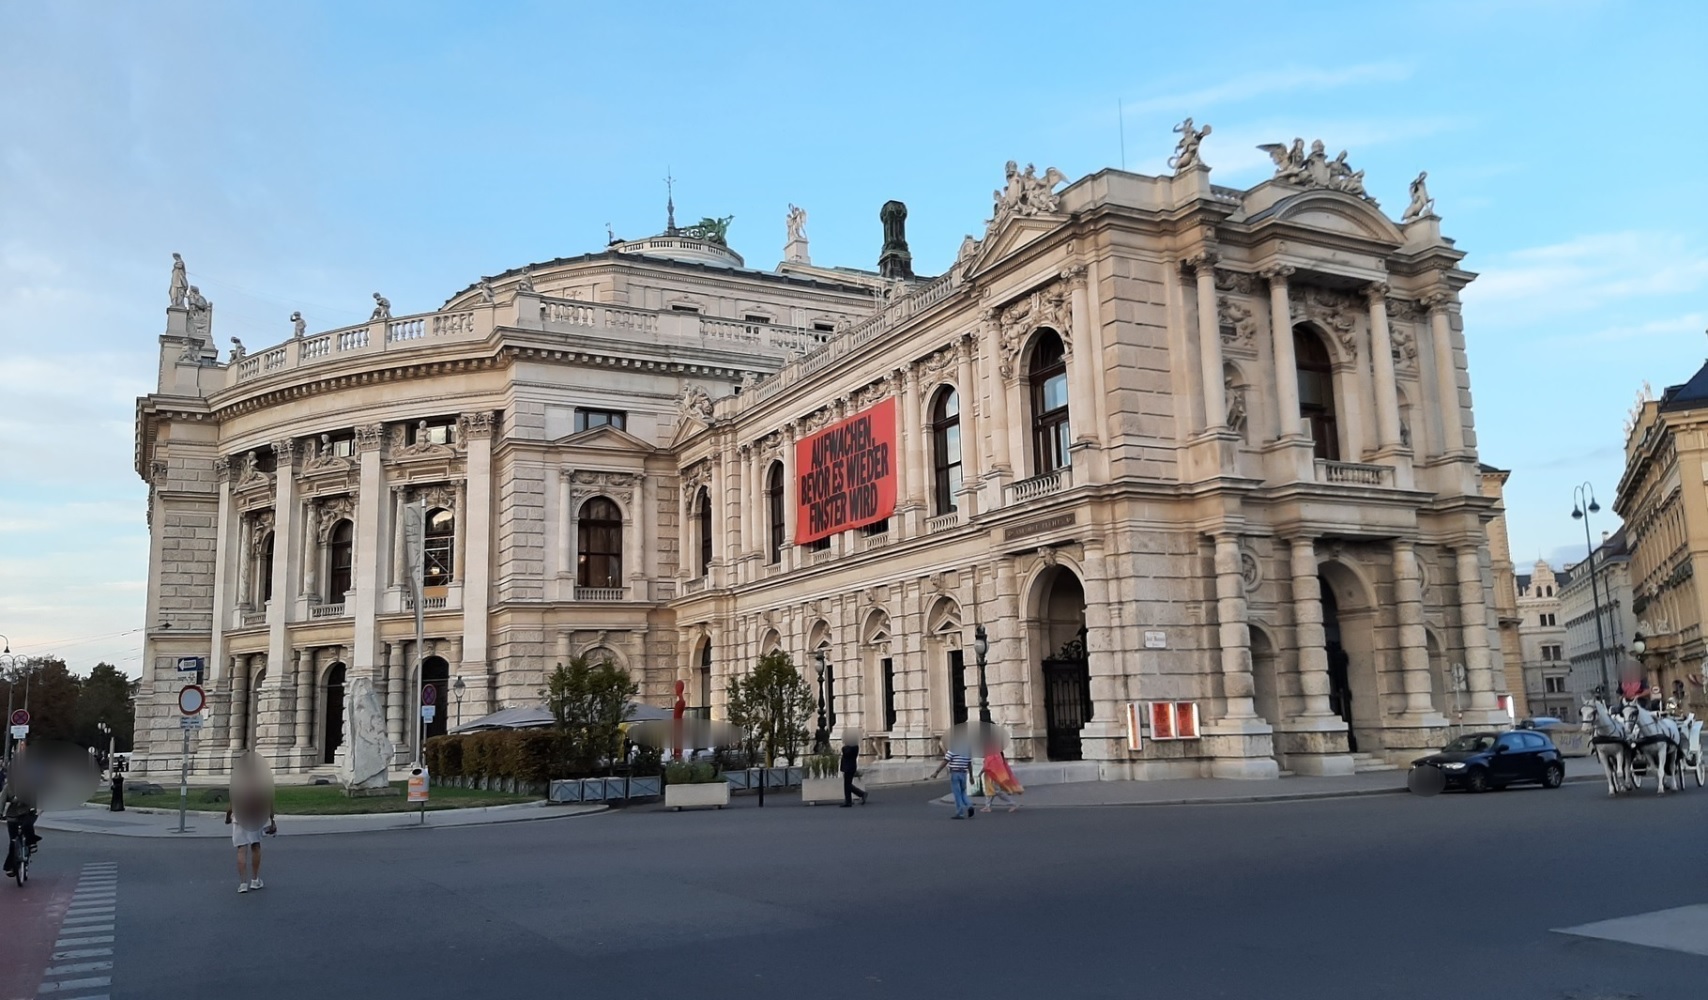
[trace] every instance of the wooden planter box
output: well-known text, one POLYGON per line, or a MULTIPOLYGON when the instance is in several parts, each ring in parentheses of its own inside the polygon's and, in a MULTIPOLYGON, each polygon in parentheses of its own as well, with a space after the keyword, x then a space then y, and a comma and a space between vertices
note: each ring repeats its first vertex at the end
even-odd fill
POLYGON ((840 802, 844 799, 843 781, 839 775, 834 777, 818 778, 807 778, 803 779, 801 796, 803 804, 810 805, 823 802, 840 802))
POLYGON ((682 784, 667 785, 664 790, 665 796, 664 803, 667 808, 679 811, 684 808, 695 808, 712 807, 720 809, 729 803, 730 787, 727 782, 720 780, 708 783, 682 784))

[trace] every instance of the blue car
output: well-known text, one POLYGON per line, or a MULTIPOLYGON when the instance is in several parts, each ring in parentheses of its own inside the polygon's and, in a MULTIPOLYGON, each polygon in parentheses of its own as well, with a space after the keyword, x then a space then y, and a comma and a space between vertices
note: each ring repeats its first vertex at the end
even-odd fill
POLYGON ((1547 736, 1532 730, 1469 733, 1456 737, 1442 751, 1413 761, 1413 767, 1435 767, 1442 773, 1448 787, 1460 787, 1473 793, 1502 788, 1513 784, 1536 783, 1550 789, 1557 788, 1563 783, 1565 772, 1563 756, 1547 736))

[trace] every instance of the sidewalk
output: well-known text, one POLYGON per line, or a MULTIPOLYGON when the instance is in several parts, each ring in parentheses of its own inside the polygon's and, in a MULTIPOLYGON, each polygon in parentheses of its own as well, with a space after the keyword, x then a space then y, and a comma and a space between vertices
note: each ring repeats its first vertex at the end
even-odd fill
MULTIPOLYGON (((1395 770, 1331 777, 1296 776, 1265 780, 1232 780, 1203 778, 1149 781, 1093 781, 1029 786, 1020 800, 1027 808, 1061 808, 1107 806, 1144 806, 1249 803, 1343 798, 1406 793, 1406 770, 1395 770)), ((1566 782, 1603 781, 1599 764, 1592 758, 1566 758, 1566 782)), ((953 805, 952 795, 943 795, 932 800, 938 804, 953 805)))
MULTIPOLYGON (((426 811, 424 824, 418 812, 334 816, 282 815, 277 818, 279 837, 374 832, 393 830, 469 826, 557 819, 604 812, 606 805, 554 805, 543 801, 509 805, 426 811)), ((224 823, 224 812, 188 810, 185 834, 177 834, 178 816, 177 810, 131 809, 116 814, 105 807, 91 804, 81 809, 43 813, 37 823, 42 830, 135 837, 172 838, 230 838, 230 827, 224 823)))

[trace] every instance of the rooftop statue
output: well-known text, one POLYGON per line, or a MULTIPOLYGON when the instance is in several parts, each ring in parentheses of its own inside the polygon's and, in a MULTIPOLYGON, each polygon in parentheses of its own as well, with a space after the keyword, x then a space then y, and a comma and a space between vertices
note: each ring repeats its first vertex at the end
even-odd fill
POLYGON ((1434 199, 1430 197, 1426 185, 1427 171, 1422 171, 1409 187, 1410 201, 1402 217, 1402 223, 1408 223, 1424 216, 1433 214, 1434 199))
POLYGON ((1168 166, 1174 169, 1179 174, 1196 167, 1204 166, 1199 150, 1202 140, 1212 132, 1212 126, 1207 124, 1200 130, 1194 130, 1194 120, 1188 117, 1171 131, 1181 135, 1174 154, 1168 161, 1168 166))
POLYGON ((1271 156, 1276 168, 1273 179, 1309 188, 1318 188, 1339 191, 1353 195, 1375 204, 1365 189, 1363 171, 1353 171, 1346 161, 1347 154, 1344 150, 1332 161, 1327 158, 1324 143, 1320 140, 1314 140, 1307 155, 1303 138, 1295 138, 1291 146, 1279 143, 1262 144, 1257 147, 1271 156))
POLYGON ((190 285, 186 293, 187 308, 189 312, 189 328, 192 335, 204 340, 208 339, 211 331, 211 303, 200 294, 198 286, 190 285))
POLYGON ((375 291, 373 298, 376 304, 369 321, 380 320, 387 320, 391 318, 391 304, 388 299, 375 291))
POLYGON ((535 293, 536 289, 533 281, 530 268, 524 268, 518 281, 517 288, 518 293, 535 293))
POLYGON ((299 311, 294 311, 291 315, 290 319, 293 326, 293 339, 303 339, 306 332, 306 323, 299 311))
POLYGON ((230 362, 236 362, 242 360, 246 355, 246 350, 240 339, 236 337, 230 338, 232 346, 230 353, 230 362))
POLYGON ((679 402, 679 409, 682 416, 709 423, 713 416, 713 403, 707 391, 702 387, 691 384, 685 387, 679 402))
POLYGON ((477 286, 480 296, 480 301, 485 304, 491 304, 495 302, 495 295, 490 281, 486 278, 482 278, 477 286))
POLYGON ((179 308, 185 308, 189 287, 186 274, 186 267, 179 253, 172 253, 174 262, 172 266, 169 290, 169 306, 179 308))
POLYGON ((786 222, 789 242, 798 241, 807 239, 804 229, 807 218, 806 211, 790 203, 786 222))
POLYGON ((1019 171, 1015 161, 1008 161, 1005 167, 1005 187, 992 193, 995 201, 993 217, 986 232, 993 232, 1000 221, 1010 215, 1021 216, 1034 216, 1041 213, 1057 213, 1060 208, 1060 197, 1053 191, 1057 185, 1067 180, 1066 176, 1054 167, 1049 167, 1041 177, 1036 174, 1035 165, 1029 164, 1023 173, 1019 171))

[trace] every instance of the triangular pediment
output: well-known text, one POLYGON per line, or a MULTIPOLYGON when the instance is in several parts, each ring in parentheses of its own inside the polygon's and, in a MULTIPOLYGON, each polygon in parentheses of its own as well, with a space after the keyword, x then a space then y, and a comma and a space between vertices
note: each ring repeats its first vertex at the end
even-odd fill
POLYGON ((998 224, 981 243, 973 261, 969 274, 977 274, 1029 244, 1050 234, 1069 221, 1069 216, 1050 214, 1011 215, 998 224))
POLYGON ((608 425, 603 425, 579 432, 557 439, 554 444, 573 446, 592 449, 650 453, 656 450, 652 445, 627 432, 608 425))
POLYGON ((709 423, 696 416, 686 413, 678 416, 671 444, 672 449, 679 447, 709 427, 709 423))

